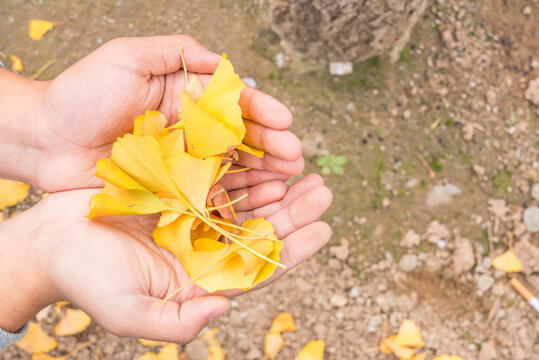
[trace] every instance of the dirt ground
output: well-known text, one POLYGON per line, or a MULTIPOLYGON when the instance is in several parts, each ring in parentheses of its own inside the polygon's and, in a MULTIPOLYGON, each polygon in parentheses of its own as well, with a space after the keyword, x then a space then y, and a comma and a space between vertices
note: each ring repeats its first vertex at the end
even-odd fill
MULTIPOLYGON (((0 4, 0 52, 21 56, 26 68, 23 74, 29 76, 50 59, 57 60, 39 79, 52 78, 105 41, 116 37, 180 33, 191 34, 215 52, 227 52, 238 73, 256 80, 257 87, 286 103, 295 115, 294 131, 303 139, 308 172, 321 172, 316 160, 328 154, 347 156, 344 174, 323 176, 335 195, 335 201, 325 218, 335 231, 330 246, 272 286, 233 300, 233 310, 209 326, 217 328, 228 359, 262 359, 264 335, 275 315, 285 310, 293 314, 298 331, 284 334, 286 345, 276 359, 292 359, 309 340, 322 339, 326 342, 326 359, 393 359, 375 350, 382 338, 396 332, 402 319, 410 318, 421 328, 428 357, 448 352, 469 359, 533 359, 539 351, 539 319, 536 312, 508 285, 509 276, 491 267, 491 259, 512 245, 524 264, 524 272, 517 276, 539 295, 539 232, 532 233, 532 224, 523 221, 523 212, 539 203, 539 195, 531 191, 539 179, 539 109, 524 97, 531 97, 530 82, 539 76, 539 1, 468 0, 432 0, 396 63, 379 56, 355 65, 353 74, 340 77, 328 75, 327 64, 285 52, 254 1, 203 0, 183 1, 51 1, 3 0, 0 4), (35 43, 27 37, 27 24, 32 17, 66 22, 35 43), (282 68, 277 66, 276 56, 284 59, 282 68)), ((50 354, 62 355, 84 340, 92 344, 76 355, 75 359, 134 359, 147 350, 134 339, 116 338, 94 323, 85 333, 60 339, 58 349, 50 354)), ((205 359, 205 347, 199 340, 179 348, 192 360, 205 359)), ((13 345, 0 355, 0 360, 30 358, 13 345)), ((40 315, 46 330, 51 330, 57 316, 52 310, 40 315)), ((5 218, 28 205, 21 204, 4 212, 5 218)), ((29 202, 40 199, 36 191, 29 202)))

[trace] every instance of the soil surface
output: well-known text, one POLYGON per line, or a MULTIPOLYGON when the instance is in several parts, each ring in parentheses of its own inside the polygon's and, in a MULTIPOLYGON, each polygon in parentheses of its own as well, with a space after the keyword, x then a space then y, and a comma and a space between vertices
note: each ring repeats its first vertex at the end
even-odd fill
MULTIPOLYGON (((348 160, 342 175, 323 175, 336 200, 325 217, 335 231, 329 246, 272 286, 233 300, 233 309, 209 325, 220 329, 218 336, 229 359, 263 359, 264 333, 282 310, 293 314, 298 331, 283 334, 286 344, 276 359, 292 359, 309 340, 322 339, 326 342, 326 359, 394 359, 376 351, 381 339, 396 332, 402 319, 412 319, 421 329, 428 358, 445 353, 457 354, 467 359, 533 359, 539 352, 539 315, 509 286, 509 276, 491 267, 491 259, 512 245, 525 266, 519 277, 535 294, 539 294, 539 232, 532 232, 539 219, 525 216, 539 201, 539 167, 539 85, 530 84, 539 77, 539 0, 431 1, 413 33, 411 40, 394 63, 381 56, 354 65, 354 73, 339 77, 329 75, 327 63, 301 58, 284 50, 254 1, 197 0, 189 1, 49 1, 3 0, 0 5, 0 54, 17 54, 25 64, 23 75, 30 76, 47 61, 57 59, 39 78, 49 80, 104 42, 115 37, 188 33, 216 52, 227 52, 238 73, 256 80, 257 87, 286 103, 295 115, 294 131, 303 139, 308 172, 322 172, 316 160, 327 155, 344 155, 348 160), (37 43, 27 37, 27 23, 32 18, 64 21, 37 43)), ((84 333, 59 339, 59 347, 50 354, 63 355, 85 340, 92 344, 72 358, 77 359, 135 359, 148 349, 135 340, 115 337, 94 323, 84 333)), ((204 344, 199 340, 179 348, 189 360, 206 359, 204 344)), ((5 219, 42 198, 35 189, 27 201, 3 212, 5 219)), ((50 334, 57 317, 53 309, 47 309, 38 317, 50 334)), ((13 345, 0 355, 0 360, 31 358, 13 345)), ((9 67, 9 59, 1 59, 9 67)))

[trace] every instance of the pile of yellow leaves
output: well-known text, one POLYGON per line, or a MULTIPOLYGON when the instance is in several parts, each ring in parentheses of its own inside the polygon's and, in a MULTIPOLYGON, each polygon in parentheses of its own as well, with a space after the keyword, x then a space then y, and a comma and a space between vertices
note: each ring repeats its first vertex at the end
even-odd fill
POLYGON ((192 281, 209 292, 227 289, 248 289, 271 276, 278 265, 285 268, 279 261, 279 253, 283 246, 282 242, 275 237, 273 224, 262 218, 246 220, 240 227, 232 205, 245 197, 230 201, 226 191, 219 181, 226 173, 239 171, 230 169, 231 159, 237 156, 236 149, 261 157, 263 152, 242 143, 246 131, 238 101, 244 85, 230 63, 224 55, 205 90, 196 75, 186 75, 187 90, 181 92, 181 108, 179 122, 167 128, 167 118, 157 111, 149 111, 135 119, 133 133, 124 135, 114 143, 110 159, 98 160, 96 176, 105 181, 105 188, 91 198, 89 218, 111 215, 132 215, 162 213, 153 234, 156 243, 173 254, 179 259, 192 281))
MULTIPOLYGON (((64 360, 73 355, 77 352, 89 345, 89 343, 80 344, 66 355, 59 357, 55 357, 45 354, 53 350, 57 347, 58 343, 55 339, 51 337, 44 331, 39 323, 34 322, 30 322, 28 331, 24 338, 17 342, 16 346, 28 353, 32 354, 32 360, 64 360)), ((54 334, 59 337, 73 335, 84 332, 91 322, 91 318, 81 310, 77 309, 66 308, 60 320, 53 330, 54 334)), ((62 312, 63 302, 56 305, 56 312, 61 315, 62 312)))

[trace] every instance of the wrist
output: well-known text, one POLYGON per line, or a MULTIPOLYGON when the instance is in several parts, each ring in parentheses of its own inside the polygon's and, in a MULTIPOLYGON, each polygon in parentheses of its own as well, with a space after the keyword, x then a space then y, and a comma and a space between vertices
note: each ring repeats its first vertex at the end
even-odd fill
POLYGON ((42 95, 47 86, 47 82, 31 80, 0 69, 0 81, 2 85, 0 89, 0 177, 12 179, 36 185, 37 177, 36 171, 40 156, 39 140, 40 136, 38 130, 41 126, 38 120, 42 95))
POLYGON ((46 268, 44 259, 50 254, 39 250, 46 248, 44 234, 41 230, 39 205, 19 215, 0 224, 0 274, 2 285, 0 289, 0 299, 2 299, 2 306, 0 306, 0 328, 9 332, 14 332, 18 330, 44 307, 58 300, 58 296, 46 268))

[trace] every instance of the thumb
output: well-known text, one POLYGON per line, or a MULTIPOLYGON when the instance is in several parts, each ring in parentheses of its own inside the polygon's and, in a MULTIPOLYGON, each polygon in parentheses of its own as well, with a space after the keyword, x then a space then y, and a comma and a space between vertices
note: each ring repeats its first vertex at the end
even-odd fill
POLYGON ((207 325, 209 321, 225 313, 230 307, 230 302, 228 298, 220 296, 207 296, 199 297, 186 301, 181 304, 171 301, 166 302, 158 306, 160 299, 139 294, 136 298, 135 311, 126 310, 130 313, 120 315, 122 326, 118 327, 116 334, 120 336, 125 336, 178 343, 188 343, 194 340, 203 328, 207 325))

